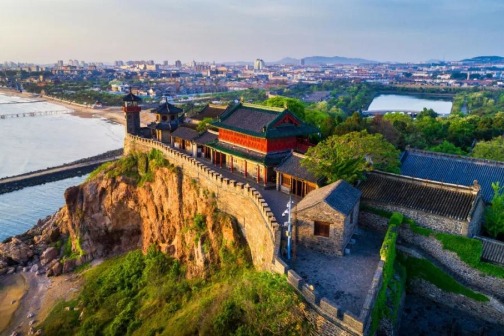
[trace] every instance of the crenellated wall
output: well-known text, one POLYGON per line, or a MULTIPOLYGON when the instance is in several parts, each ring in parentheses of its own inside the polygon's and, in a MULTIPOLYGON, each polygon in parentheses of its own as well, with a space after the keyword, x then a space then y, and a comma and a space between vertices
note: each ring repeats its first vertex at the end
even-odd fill
POLYGON ((250 248, 254 265, 257 268, 285 275, 289 283, 304 297, 308 304, 304 310, 305 316, 315 328, 317 335, 336 335, 355 336, 366 335, 370 320, 370 313, 374 304, 382 279, 382 261, 378 266, 362 310, 360 316, 356 316, 339 308, 335 303, 324 297, 320 297, 315 289, 305 284, 301 277, 282 260, 279 255, 281 240, 281 230, 273 213, 259 191, 247 184, 228 179, 190 156, 173 149, 167 145, 151 139, 147 139, 128 134, 125 139, 124 148, 125 155, 136 151, 147 152, 154 148, 160 150, 171 163, 182 168, 184 173, 200 185, 216 195, 218 208, 235 217, 250 248))

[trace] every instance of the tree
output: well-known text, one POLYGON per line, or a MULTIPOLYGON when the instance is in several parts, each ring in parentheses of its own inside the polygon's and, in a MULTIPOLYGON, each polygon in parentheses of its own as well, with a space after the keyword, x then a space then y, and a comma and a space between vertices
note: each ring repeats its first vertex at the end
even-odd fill
POLYGON ((476 144, 473 151, 472 156, 476 158, 479 158, 500 161, 504 161, 504 136, 500 136, 488 141, 481 141, 476 144))
POLYGON ((208 118, 204 118, 197 126, 196 130, 200 133, 204 132, 208 129, 210 125, 213 120, 213 118, 207 117, 208 118))
POLYGON ((485 211, 485 228, 492 237, 497 238, 504 235, 504 187, 501 187, 499 182, 493 182, 492 187, 494 194, 491 204, 485 211))
POLYGON ((443 142, 438 145, 429 148, 429 150, 436 152, 451 154, 458 155, 464 155, 466 154, 461 148, 456 146, 450 142, 449 142, 445 140, 443 142))
POLYGON ((306 154, 306 158, 302 160, 302 165, 316 176, 320 178, 324 178, 329 183, 342 179, 352 183, 363 177, 363 172, 375 169, 398 173, 400 164, 399 159, 399 151, 395 149, 393 145, 386 141, 381 134, 369 134, 365 131, 361 132, 353 132, 340 136, 332 136, 323 141, 316 146, 309 149, 306 154))
POLYGON ((286 108, 293 113, 300 119, 304 120, 305 116, 305 106, 301 101, 297 99, 279 96, 278 96, 267 99, 268 100, 264 101, 264 105, 274 107, 286 108))

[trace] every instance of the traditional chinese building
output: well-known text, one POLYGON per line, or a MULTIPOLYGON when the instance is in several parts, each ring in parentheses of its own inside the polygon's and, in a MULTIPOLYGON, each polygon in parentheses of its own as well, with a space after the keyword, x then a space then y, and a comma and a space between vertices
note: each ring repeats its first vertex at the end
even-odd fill
POLYGON ((165 102, 160 105, 156 108, 150 111, 156 115, 156 121, 148 125, 151 130, 152 138, 165 143, 170 143, 171 139, 171 133, 181 124, 182 120, 183 110, 169 103, 166 99, 165 102))
POLYGON ((303 122, 287 109, 270 107, 244 103, 240 103, 226 110, 212 125, 218 129, 218 140, 207 145, 210 150, 210 158, 214 164, 242 173, 246 177, 254 178, 258 183, 276 185, 276 174, 273 169, 283 161, 293 151, 305 152, 309 145, 307 139, 310 134, 318 133, 318 129, 303 122))
POLYGON ((321 181, 313 174, 301 165, 301 160, 305 157, 302 154, 293 152, 290 156, 286 157, 275 170, 277 175, 276 180, 277 185, 276 186, 278 190, 288 194, 293 194, 297 196, 303 197, 311 191, 317 189, 321 181))

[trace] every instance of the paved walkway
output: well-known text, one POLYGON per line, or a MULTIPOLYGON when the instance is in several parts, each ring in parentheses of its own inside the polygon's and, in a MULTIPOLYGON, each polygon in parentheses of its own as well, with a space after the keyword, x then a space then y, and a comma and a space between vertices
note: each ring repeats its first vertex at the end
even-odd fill
POLYGON ((349 246, 351 250, 350 255, 342 256, 329 256, 298 245, 296 259, 292 264, 295 271, 309 284, 313 285, 322 297, 326 297, 343 309, 349 311, 355 315, 359 316, 363 306, 365 298, 371 285, 374 274, 380 258, 379 252, 383 239, 383 234, 378 232, 362 229, 358 229, 358 234, 354 235, 355 240, 355 244, 349 246))
MULTIPOLYGON (((224 177, 238 181, 238 182, 247 183, 258 190, 266 201, 274 214, 276 218, 278 223, 282 223, 287 221, 287 216, 283 217, 282 218, 282 214, 285 210, 289 199, 289 195, 285 194, 274 189, 265 189, 264 185, 256 182, 252 179, 246 178, 240 173, 236 172, 232 172, 225 168, 220 168, 219 166, 211 164, 209 161, 201 158, 196 158, 196 160, 207 166, 213 170, 218 172, 224 176, 224 177)), ((297 199, 292 199, 295 201, 297 199)))

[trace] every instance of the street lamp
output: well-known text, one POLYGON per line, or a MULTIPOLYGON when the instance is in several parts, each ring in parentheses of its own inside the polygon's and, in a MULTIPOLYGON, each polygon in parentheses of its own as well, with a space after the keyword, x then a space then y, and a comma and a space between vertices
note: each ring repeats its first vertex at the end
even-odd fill
POLYGON ((285 215, 288 215, 288 219, 287 226, 288 226, 287 233, 287 259, 290 260, 291 258, 291 253, 292 233, 292 218, 291 214, 292 206, 295 203, 292 201, 292 197, 290 194, 289 200, 286 206, 288 208, 282 213, 282 217, 285 217, 285 215))

